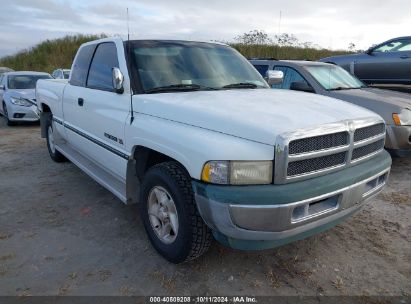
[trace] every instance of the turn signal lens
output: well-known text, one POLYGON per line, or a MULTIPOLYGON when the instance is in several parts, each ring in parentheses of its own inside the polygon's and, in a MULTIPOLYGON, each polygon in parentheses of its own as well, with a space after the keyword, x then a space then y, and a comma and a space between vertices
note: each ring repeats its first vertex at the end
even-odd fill
POLYGON ((395 125, 400 126, 401 126, 401 120, 398 114, 397 113, 393 113, 392 115, 395 125))

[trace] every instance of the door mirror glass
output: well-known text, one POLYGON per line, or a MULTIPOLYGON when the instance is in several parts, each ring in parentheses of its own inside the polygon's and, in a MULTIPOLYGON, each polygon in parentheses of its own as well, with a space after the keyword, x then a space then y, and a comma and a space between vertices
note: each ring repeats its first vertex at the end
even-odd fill
POLYGON ((301 91, 306 92, 313 93, 315 92, 313 88, 308 84, 305 82, 292 82, 290 86, 290 90, 301 91))
POLYGON ((124 77, 122 73, 119 68, 114 67, 113 69, 112 67, 112 74, 113 88, 115 89, 116 93, 120 93, 120 94, 124 92, 123 84, 124 80, 124 77))
POLYGON ((282 71, 276 70, 268 70, 266 73, 266 79, 269 85, 281 84, 283 80, 284 76, 284 74, 282 71))

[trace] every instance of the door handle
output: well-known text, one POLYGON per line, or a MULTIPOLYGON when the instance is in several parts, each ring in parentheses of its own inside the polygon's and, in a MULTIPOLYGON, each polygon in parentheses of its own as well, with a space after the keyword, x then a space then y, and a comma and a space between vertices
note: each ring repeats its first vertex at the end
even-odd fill
POLYGON ((78 98, 78 104, 79 106, 83 106, 84 103, 84 99, 82 98, 78 98))
POLYGON ((403 55, 399 57, 402 59, 406 59, 411 58, 407 55, 403 55))

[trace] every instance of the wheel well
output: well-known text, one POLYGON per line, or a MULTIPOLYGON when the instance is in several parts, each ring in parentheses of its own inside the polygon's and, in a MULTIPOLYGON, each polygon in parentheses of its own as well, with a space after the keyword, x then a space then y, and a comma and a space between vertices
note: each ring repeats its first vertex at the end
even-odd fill
POLYGON ((48 105, 47 105, 43 103, 40 105, 42 105, 41 109, 42 107, 42 112, 52 113, 51 112, 51 111, 48 105))
MULTIPOLYGON (((134 150, 133 157, 136 161, 136 172, 138 177, 141 178, 145 175, 144 174, 148 169, 157 164, 170 161, 174 161, 179 162, 174 159, 164 154, 149 148, 142 146, 137 146, 134 150)), ((183 168, 185 167, 180 164, 183 168)))
POLYGON ((52 113, 50 108, 47 104, 41 103, 41 110, 42 108, 40 115, 41 136, 42 138, 46 138, 46 134, 47 132, 46 127, 47 129, 47 123, 51 118, 52 113))
POLYGON ((127 165, 126 188, 127 203, 129 204, 138 202, 140 194, 140 184, 142 180, 144 175, 152 166, 165 162, 174 161, 178 163, 188 176, 190 176, 187 170, 181 163, 174 159, 162 153, 152 149, 142 146, 136 146, 133 150, 132 155, 129 160, 127 165))

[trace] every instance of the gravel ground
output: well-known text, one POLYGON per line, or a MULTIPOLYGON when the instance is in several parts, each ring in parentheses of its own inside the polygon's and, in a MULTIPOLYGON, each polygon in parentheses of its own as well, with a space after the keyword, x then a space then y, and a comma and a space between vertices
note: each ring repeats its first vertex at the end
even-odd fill
POLYGON ((410 241, 411 189, 411 159, 394 159, 389 184, 382 193, 346 222, 322 234, 275 249, 256 252, 244 252, 228 249, 215 242, 209 252, 197 260, 181 265, 169 264, 157 254, 149 244, 135 206, 126 206, 71 163, 56 164, 49 158, 44 140, 40 138, 38 125, 6 126, 4 119, 0 117, 0 295, 246 295, 388 295, 409 296, 411 292, 411 245, 410 241))

